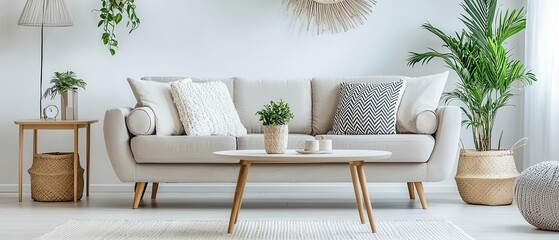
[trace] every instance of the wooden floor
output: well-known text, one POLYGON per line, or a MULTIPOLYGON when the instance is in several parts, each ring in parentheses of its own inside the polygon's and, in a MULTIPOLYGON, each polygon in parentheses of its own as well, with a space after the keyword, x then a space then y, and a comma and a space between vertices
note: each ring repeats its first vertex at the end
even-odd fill
MULTIPOLYGON (((33 202, 28 195, 24 195, 24 203, 17 203, 17 194, 0 194, 0 239, 32 239, 48 232, 71 219, 120 219, 135 220, 148 219, 171 220, 175 219, 186 220, 228 220, 229 216, 232 194, 182 194, 160 193, 156 201, 150 200, 147 194, 139 209, 131 210, 132 192, 128 194, 118 193, 92 193, 91 197, 76 203, 45 203, 33 202)), ((464 204, 456 193, 426 193, 430 209, 422 210, 418 199, 409 200, 407 191, 400 194, 392 193, 377 193, 371 196, 373 200, 373 211, 376 220, 446 219, 452 222, 477 239, 498 239, 517 240, 559 239, 559 233, 537 230, 526 222, 519 213, 515 205, 497 207, 477 206, 464 204)), ((238 219, 306 219, 310 220, 323 219, 338 219, 359 221, 355 200, 352 195, 340 197, 335 194, 324 194, 308 196, 291 196, 284 194, 255 194, 247 193, 238 219)))

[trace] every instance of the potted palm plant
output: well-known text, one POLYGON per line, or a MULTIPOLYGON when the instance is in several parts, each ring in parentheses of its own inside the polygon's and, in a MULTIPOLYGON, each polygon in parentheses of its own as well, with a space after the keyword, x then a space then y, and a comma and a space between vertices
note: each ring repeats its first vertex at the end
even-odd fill
POLYGON ((263 106, 263 109, 255 114, 260 116, 259 120, 262 122, 263 126, 265 150, 268 154, 281 154, 286 152, 288 141, 288 123, 294 116, 291 112, 288 104, 282 100, 278 102, 270 101, 270 103, 263 106))
POLYGON ((43 97, 46 98, 49 96, 53 99, 60 94, 61 96, 61 109, 62 113, 61 118, 63 120, 75 120, 78 118, 77 113, 77 94, 78 88, 85 89, 86 83, 84 80, 77 78, 76 74, 70 70, 66 72, 55 72, 53 77, 49 83, 54 84, 44 92, 43 97))
POLYGON ((513 147, 507 150, 501 148, 502 131, 498 139, 496 149, 493 144, 494 125, 497 114, 500 109, 510 105, 510 98, 515 94, 514 90, 532 83, 537 79, 531 71, 527 70, 521 61, 511 58, 509 50, 504 46, 504 42, 524 29, 526 25, 525 10, 522 8, 502 11, 497 8, 497 0, 466 0, 461 5, 465 12, 460 19, 467 28, 452 35, 447 35, 441 30, 428 23, 421 26, 444 42, 442 46, 447 51, 441 52, 430 47, 430 51, 420 53, 412 52, 407 64, 413 66, 419 63, 426 64, 435 59, 441 59, 448 67, 456 72, 459 78, 456 88, 449 92, 444 93, 442 100, 447 104, 455 100, 462 103, 461 109, 465 117, 463 124, 472 130, 475 149, 468 150, 461 149, 457 174, 455 178, 461 197, 465 202, 473 204, 496 205, 512 204, 512 191, 515 180, 518 174, 512 153, 513 147))

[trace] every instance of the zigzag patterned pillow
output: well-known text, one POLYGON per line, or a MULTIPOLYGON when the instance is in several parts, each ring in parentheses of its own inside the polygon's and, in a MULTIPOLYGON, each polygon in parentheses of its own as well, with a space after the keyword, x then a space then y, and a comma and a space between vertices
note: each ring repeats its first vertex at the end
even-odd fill
POLYGON ((369 83, 349 83, 345 82, 340 84, 341 87, 339 103, 334 120, 333 129, 329 134, 344 135, 371 135, 396 134, 396 130, 397 110, 405 88, 405 81, 402 80, 394 82, 373 84, 369 83))

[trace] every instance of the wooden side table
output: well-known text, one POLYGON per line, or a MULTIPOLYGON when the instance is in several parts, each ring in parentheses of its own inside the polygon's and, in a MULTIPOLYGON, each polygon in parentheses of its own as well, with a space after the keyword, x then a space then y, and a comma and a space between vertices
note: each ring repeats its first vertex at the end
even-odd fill
POLYGON ((74 183, 74 202, 77 203, 78 189, 78 146, 79 148, 78 139, 79 134, 78 131, 81 128, 86 128, 86 196, 89 196, 90 163, 90 126, 99 120, 48 120, 37 119, 33 120, 18 120, 14 123, 19 126, 19 156, 18 165, 19 171, 18 192, 19 202, 22 202, 22 188, 23 162, 24 130, 29 129, 33 129, 33 154, 37 154, 37 142, 38 130, 74 130, 74 173, 73 177, 74 183))

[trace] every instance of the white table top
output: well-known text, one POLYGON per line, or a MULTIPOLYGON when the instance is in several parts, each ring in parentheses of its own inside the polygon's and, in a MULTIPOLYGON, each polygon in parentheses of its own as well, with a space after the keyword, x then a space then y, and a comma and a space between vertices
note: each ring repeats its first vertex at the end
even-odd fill
POLYGON ((285 154, 268 154, 263 150, 242 150, 220 151, 215 152, 213 154, 232 159, 245 160, 257 162, 303 163, 326 163, 330 162, 335 163, 357 161, 361 161, 368 162, 376 160, 389 158, 392 154, 392 152, 372 150, 335 150, 331 153, 325 154, 301 154, 292 149, 288 149, 285 154))

